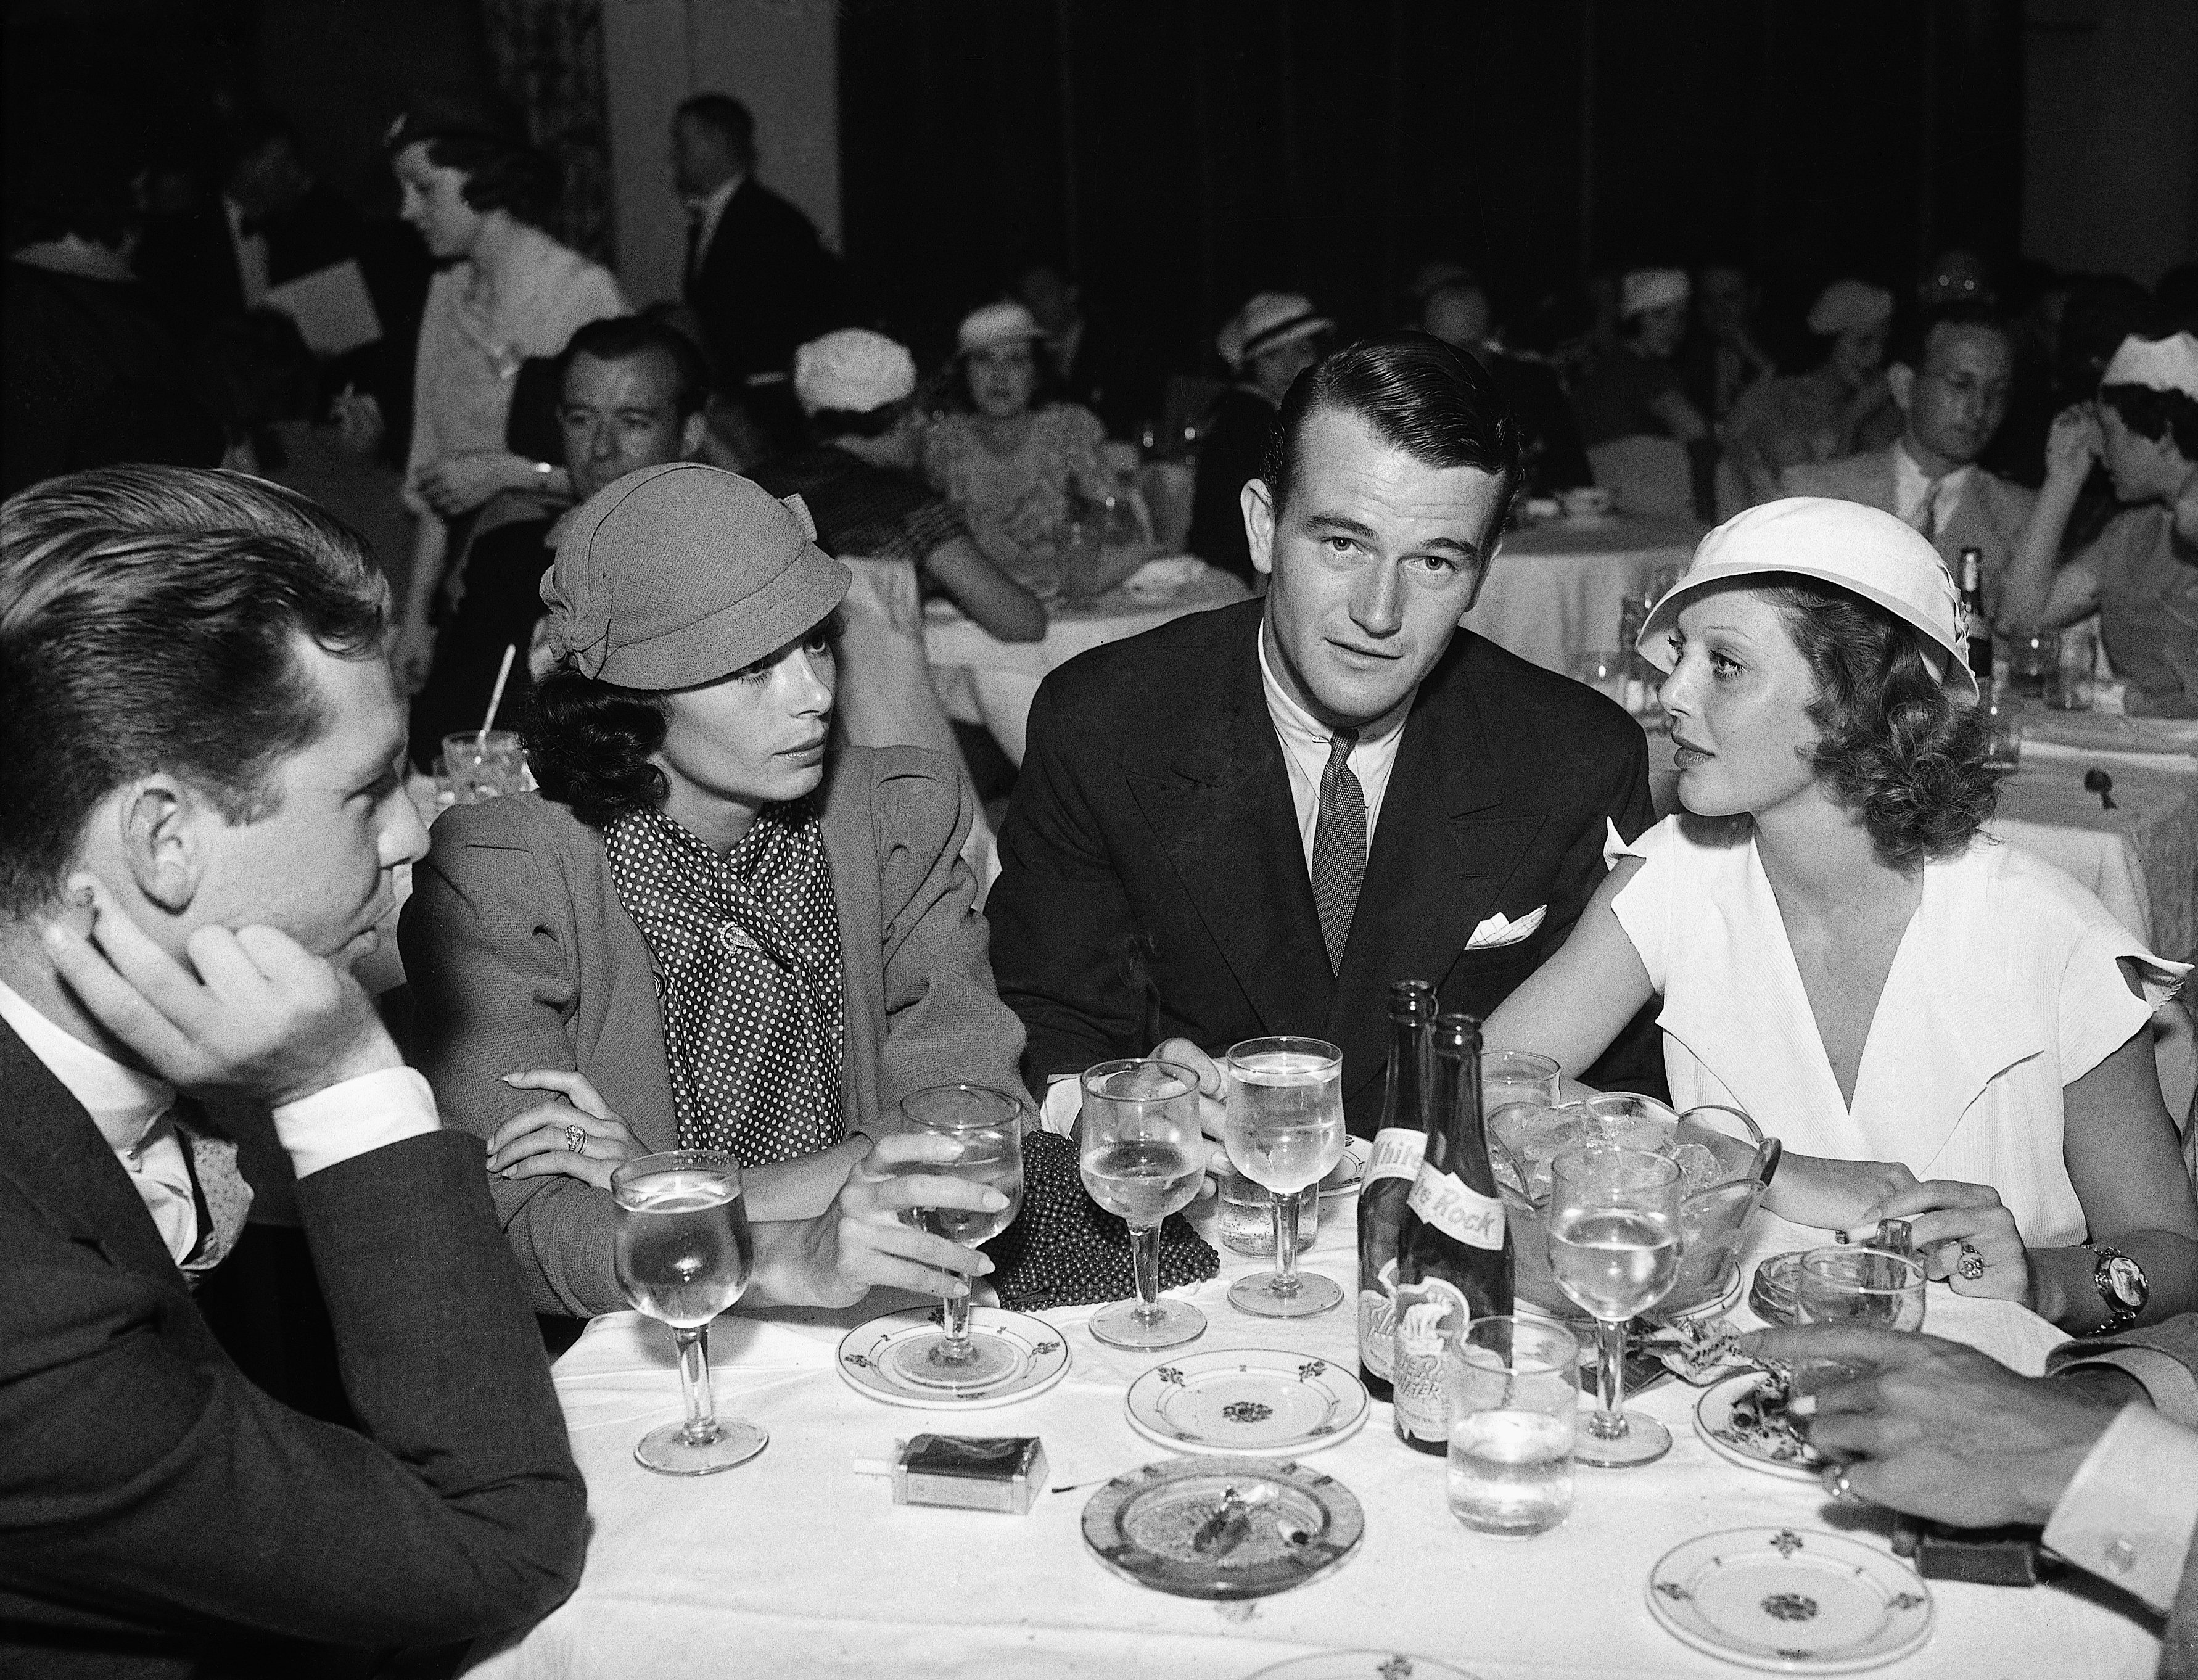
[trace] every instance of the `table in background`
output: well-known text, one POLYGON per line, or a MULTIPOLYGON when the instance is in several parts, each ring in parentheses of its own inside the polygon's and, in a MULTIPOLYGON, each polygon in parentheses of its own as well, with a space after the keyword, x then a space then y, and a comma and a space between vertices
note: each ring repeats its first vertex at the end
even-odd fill
MULTIPOLYGON (((1324 1650, 1381 1648, 1445 1658, 1487 1680, 1586 1680, 1586 1677, 1732 1677, 1742 1671, 1676 1642, 1650 1618, 1644 1587, 1655 1561, 1689 1537, 1747 1526, 1858 1528, 1872 1544, 1888 1545, 1889 1517, 1829 1506, 1817 1486, 1729 1465, 1690 1427, 1699 1390, 1666 1382, 1636 1402, 1673 1430, 1670 1456, 1639 1470, 1578 1472, 1575 1509, 1561 1530, 1529 1540, 1474 1536, 1447 1514, 1444 1462, 1403 1447, 1381 1404, 1358 1436, 1305 1461, 1348 1486, 1366 1512, 1362 1546, 1326 1579, 1250 1604, 1226 1606, 1164 1596, 1114 1577, 1084 1547, 1080 1514, 1098 1483, 1171 1455, 1131 1432, 1123 1413, 1125 1386, 1171 1355, 1113 1351, 1088 1334, 1089 1308, 1048 1311, 1075 1362, 1061 1385, 1030 1402, 964 1415, 887 1407, 858 1396, 833 1369, 842 1332, 881 1306, 844 1313, 780 1311, 722 1319, 712 1338, 718 1404, 770 1429, 770 1446, 750 1465, 690 1481, 652 1475, 631 1458, 637 1436, 679 1410, 668 1334, 631 1313, 596 1321, 555 1371, 589 1497, 593 1533, 583 1578, 573 1599, 530 1631, 479 1652, 475 1680, 671 1680, 730 1675, 1026 1680, 1074 1676, 1239 1680, 1279 1661, 1324 1650), (1044 1437, 1050 1487, 1026 1517, 893 1505, 886 1479, 854 1475, 851 1462, 922 1430, 1044 1437)), ((2018 1590, 1933 1581, 1937 1622, 1929 1644, 1885 1675, 2149 1677, 2159 1656, 2155 1636, 2096 1587, 2018 1590)), ((1223 1250, 1222 1276, 1187 1293, 1212 1321, 1205 1337, 1173 1354, 1279 1347, 1355 1369, 1355 1317, 1347 1307, 1307 1321, 1257 1321, 1227 1305, 1226 1287, 1258 1265, 1223 1250)), ((1960 1299, 1933 1285, 1927 1326, 2037 1373, 2058 1331, 2011 1304, 1960 1299)), ((1330 1203, 1306 1264, 1356 1292, 1349 1200, 1330 1203)))
POLYGON ((1085 650, 1141 633, 1184 614, 1242 601, 1250 593, 1240 578, 1201 564, 1193 581, 1164 594, 1119 587, 1083 604, 1058 602, 1048 605, 1048 632, 1038 642, 1003 643, 945 602, 934 601, 926 607, 926 650, 940 700, 951 718, 985 725, 1018 767, 1024 755, 1028 707, 1045 674, 1085 650))
POLYGON ((1695 520, 1672 517, 1620 516, 1593 520, 1555 520, 1508 534, 1473 609, 1462 620, 1466 627, 1544 668, 1569 676, 1580 653, 1615 648, 1622 602, 1646 596, 1658 571, 1684 567, 1707 527, 1695 520))

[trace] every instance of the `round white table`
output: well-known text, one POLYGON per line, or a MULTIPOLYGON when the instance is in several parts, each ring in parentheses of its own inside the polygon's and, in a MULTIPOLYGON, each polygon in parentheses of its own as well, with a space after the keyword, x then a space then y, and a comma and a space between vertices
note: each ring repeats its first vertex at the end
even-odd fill
POLYGON ((1466 627, 1548 670, 1570 676, 1581 653, 1616 649, 1622 602, 1647 596, 1658 572, 1684 567, 1707 527, 1692 520, 1653 516, 1614 516, 1596 520, 1553 520, 1506 535, 1474 608, 1462 620, 1466 627))

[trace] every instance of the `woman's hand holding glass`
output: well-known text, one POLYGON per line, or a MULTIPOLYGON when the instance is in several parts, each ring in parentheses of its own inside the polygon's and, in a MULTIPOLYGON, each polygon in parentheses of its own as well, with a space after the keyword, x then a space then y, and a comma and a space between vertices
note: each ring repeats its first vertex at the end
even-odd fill
POLYGON ((891 1287, 918 1294, 968 1298, 971 1280, 991 1271, 993 1262, 975 1249, 909 1223, 908 1216, 921 1208, 959 1209, 975 1216, 995 1216, 1009 1206, 1007 1195, 988 1184, 951 1175, 964 1149, 955 1137, 928 1133, 907 1133, 879 1139, 852 1171, 830 1211, 807 1224, 805 1293, 823 1306, 846 1306, 858 1301, 873 1288, 891 1287))
MULTIPOLYGON (((923 1173, 919 1165, 906 1169, 911 1175, 957 1181, 990 1193, 974 1200, 933 1196, 913 1202, 907 1217, 920 1231, 974 1246, 989 1241, 1009 1226, 1020 1211, 1024 1183, 1020 1136, 1022 1107, 1014 1096, 988 1088, 959 1084, 918 1090, 904 1100, 900 1112, 910 1135, 931 1136, 957 1147, 933 1160, 936 1173, 923 1173)), ((1018 1358, 1013 1348, 991 1333, 973 1333, 969 1322, 970 1299, 965 1288, 943 1289, 943 1333, 903 1342, 892 1356, 899 1375, 915 1384, 948 1391, 982 1386, 1012 1373, 1018 1358)))
POLYGON ((626 1124, 611 1109, 584 1076, 572 1070, 534 1069, 503 1075, 503 1082, 515 1089, 552 1091, 552 1099, 505 1122, 487 1141, 487 1169, 508 1179, 555 1175, 569 1176, 608 1191, 616 1168, 645 1152, 626 1124))
POLYGON ((1945 1281, 1957 1293, 2010 1300, 2036 1309, 2036 1285, 2028 1252, 2012 1214, 1992 1187, 1958 1181, 1934 1180, 1917 1183, 1889 1197, 1868 1217, 1908 1219, 1914 1248, 1931 1281, 1945 1281))

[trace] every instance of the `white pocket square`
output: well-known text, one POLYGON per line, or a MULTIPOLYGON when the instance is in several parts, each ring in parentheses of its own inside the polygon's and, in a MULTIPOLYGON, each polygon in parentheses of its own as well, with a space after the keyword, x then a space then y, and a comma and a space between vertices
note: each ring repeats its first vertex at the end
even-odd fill
POLYGON ((1510 921, 1500 913, 1491 916, 1475 928, 1465 948, 1468 951, 1503 946, 1524 940, 1538 928, 1544 918, 1548 908, 1544 905, 1535 909, 1515 921, 1510 921))

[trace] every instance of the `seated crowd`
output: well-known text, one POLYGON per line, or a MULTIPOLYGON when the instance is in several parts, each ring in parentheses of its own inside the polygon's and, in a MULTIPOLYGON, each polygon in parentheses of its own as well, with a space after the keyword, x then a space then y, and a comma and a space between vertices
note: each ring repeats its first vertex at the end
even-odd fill
MULTIPOLYGON (((427 291, 400 494, 417 521, 410 553, 380 552, 305 494, 213 460, 63 454, 15 480, 0 519, 0 1653, 30 1674, 300 1665, 299 1642, 361 1650, 464 1640, 537 1620, 573 1590, 587 1519, 543 1345, 627 1304, 613 1267, 611 1172, 638 1154, 692 1147, 738 1158, 757 1249, 749 1303, 849 1306, 874 1289, 972 1295, 1049 1259, 966 1248, 902 1217, 995 1194, 922 1171, 956 1146, 899 1131, 902 1099, 951 1080, 1015 1093, 1037 1143, 1050 1083, 1112 1057, 1158 1055, 1195 1070, 1216 1166, 1227 1046, 1268 1032, 1335 1042, 1351 1130, 1370 1134, 1381 1105, 1389 982, 1431 976, 1443 1004, 1587 1083, 1743 1107, 1785 1144, 1769 1212, 1817 1234, 1906 1218, 1936 1280, 2198 1371, 2198 1204, 2153 1067, 2152 1015, 2183 979, 2065 874, 1983 832, 1997 797, 1949 558, 1983 547, 1989 610, 2014 627, 2099 616, 2135 710, 2198 715, 2198 340, 2138 322, 2051 421, 2035 490, 1992 469, 2025 346, 1987 301, 1835 282, 1810 311, 1807 364, 1788 375, 1757 350, 1747 276, 1720 270, 1717 353, 1687 358, 1712 270, 1630 272, 1588 341, 1548 359, 1504 346, 1488 290, 1454 265, 1422 289, 1413 323, 1349 340, 1304 295, 1261 292, 1218 334, 1231 379, 1205 423, 1189 541, 1251 595, 1075 658, 1039 685, 991 881, 971 846, 991 831, 950 732, 915 745, 842 718, 935 593, 1003 642, 1043 637, 1047 596, 1112 588, 1155 550, 1106 434, 1137 408, 1133 361, 1050 269, 964 318, 945 384, 926 387, 904 345, 833 318, 829 255, 747 177, 753 130, 736 102, 706 95, 679 113, 679 181, 695 210, 685 311, 631 312, 611 276, 545 233, 541 161, 482 113, 422 106, 387 137, 408 218, 445 267, 427 291), (1724 513, 1643 631, 1678 752, 1680 813, 1656 819, 1644 732, 1619 706, 1463 629, 1519 504, 1644 438, 1678 465, 1672 511, 1724 513), (225 1345, 214 1293, 249 1225, 280 1209, 305 1235, 340 1379, 339 1415, 225 1345), (421 818, 405 776, 479 707, 509 651, 534 789, 421 818), (806 267, 795 329, 726 331, 721 240, 774 241, 806 267), (402 886, 401 993, 382 1011, 352 972, 388 938, 402 886), (1125 514, 1119 544, 1070 544, 1072 502, 1125 514), (2134 1309, 2101 1281, 2117 1256, 2145 1280, 2134 1309), (2078 520, 2095 462, 2115 506, 2078 520)), ((1823 1433, 1869 1498, 1955 1520, 2053 1522, 2072 1484, 2198 1454, 2198 1415, 2157 1365, 2097 1357, 2036 1382, 1931 1342, 1771 1333, 1769 1352, 1829 1348, 1874 1373, 1818 1396, 1823 1433), (1993 1457, 2008 1417, 2043 1444, 2026 1461, 1993 1457)), ((61 215, 10 262, 10 288, 127 287, 125 225, 61 215)), ((2175 1616, 2170 1648, 2198 1648, 2198 1486, 2181 1486, 2134 1589, 2175 1616)))

